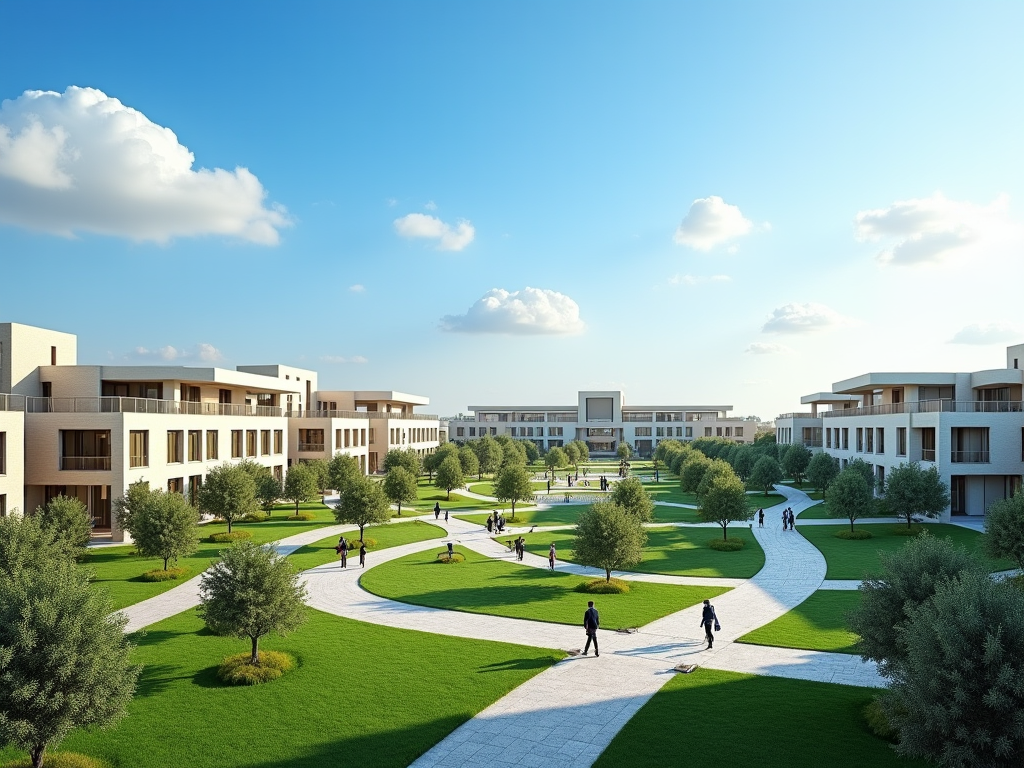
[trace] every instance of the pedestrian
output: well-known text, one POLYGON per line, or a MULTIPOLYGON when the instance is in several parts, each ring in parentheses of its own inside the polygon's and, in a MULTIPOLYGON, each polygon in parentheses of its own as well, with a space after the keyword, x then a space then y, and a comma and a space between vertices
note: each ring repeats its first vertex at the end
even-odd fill
POLYGON ((347 562, 348 544, 346 539, 342 536, 339 542, 340 562, 340 568, 347 568, 347 562))
POLYGON ((783 528, 784 532, 788 527, 788 509, 784 509, 782 513, 783 528))
POLYGON ((714 635, 712 630, 716 631, 720 631, 721 627, 714 608, 709 599, 705 599, 702 614, 701 625, 705 631, 706 639, 708 643, 707 649, 712 649, 714 641, 714 635))
POLYGON ((447 541, 447 550, 449 559, 451 559, 452 558, 454 553, 453 544, 450 540, 448 543, 447 541))
POLYGON ((789 524, 790 530, 794 530, 795 522, 795 514, 790 507, 789 512, 789 524))
POLYGON ((763 508, 758 508, 758 517, 759 527, 762 528, 764 527, 764 512, 763 508))
POLYGON ((359 562, 361 567, 365 569, 365 565, 366 547, 365 542, 361 541, 359 551, 359 562))
POLYGON ((447 510, 445 510, 444 515, 445 522, 447 523, 449 519, 449 511, 447 510))
POLYGON ((487 519, 486 526, 489 534, 493 533, 493 520, 491 516, 489 515, 487 519))
POLYGON ((599 626, 599 614, 595 607, 593 601, 588 601, 588 607, 584 615, 583 624, 587 638, 585 647, 583 653, 584 656, 588 655, 590 645, 593 641, 595 652, 595 657, 599 656, 597 633, 599 626))
POLYGON ((549 565, 550 570, 555 571, 556 551, 555 543, 553 541, 549 547, 549 551, 548 555, 549 565))
POLYGON ((550 494, 551 486, 551 482, 549 479, 547 482, 547 493, 550 494))
POLYGON ((434 511, 436 521, 439 517, 440 513, 440 509, 439 502, 435 502, 434 511))

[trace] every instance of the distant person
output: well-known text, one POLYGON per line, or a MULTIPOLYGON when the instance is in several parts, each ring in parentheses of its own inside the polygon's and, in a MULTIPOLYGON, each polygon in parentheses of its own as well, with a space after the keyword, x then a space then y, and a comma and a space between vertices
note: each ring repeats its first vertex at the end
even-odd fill
POLYGON ((342 536, 339 542, 338 550, 340 555, 340 568, 347 568, 348 541, 342 536))
POLYGON ((701 626, 705 629, 706 639, 708 643, 707 649, 712 649, 714 641, 714 635, 712 630, 716 631, 720 631, 721 627, 714 608, 710 601, 705 598, 702 613, 701 626))
POLYGON ((440 513, 440 509, 439 502, 435 502, 434 511, 436 521, 439 517, 440 513))
POLYGON ((585 647, 583 653, 584 656, 588 655, 590 645, 593 641, 595 652, 595 657, 599 656, 597 633, 599 626, 599 614, 595 607, 593 601, 588 601, 588 608, 585 612, 583 621, 583 625, 587 638, 585 647))
POLYGON ((790 507, 789 512, 789 518, 788 516, 790 530, 794 530, 795 522, 795 514, 790 507))
POLYGON ((494 525, 492 517, 488 516, 486 523, 486 526, 489 534, 493 532, 493 525, 494 525))
POLYGON ((550 570, 555 571, 556 553, 556 547, 554 542, 552 542, 549 547, 549 551, 548 556, 549 566, 550 570))
POLYGON ((449 511, 447 510, 445 510, 444 515, 445 522, 447 523, 449 519, 449 511))
POLYGON ((365 543, 366 542, 361 541, 359 551, 359 562, 361 567, 365 569, 365 558, 367 549, 365 543))
POLYGON ((547 480, 547 493, 550 494, 551 486, 551 481, 549 480, 547 480))
POLYGON ((782 513, 783 529, 784 531, 788 529, 788 509, 783 509, 782 513))
POLYGON ((764 527, 764 512, 763 508, 758 508, 758 519, 759 527, 762 528, 764 527))
POLYGON ((449 559, 453 558, 454 552, 453 543, 449 541, 448 543, 447 541, 447 550, 449 559))

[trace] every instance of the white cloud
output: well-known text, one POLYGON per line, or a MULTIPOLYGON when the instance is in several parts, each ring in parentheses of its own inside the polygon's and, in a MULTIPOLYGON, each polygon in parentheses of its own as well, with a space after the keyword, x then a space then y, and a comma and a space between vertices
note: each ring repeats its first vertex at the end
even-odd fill
POLYGON ((466 314, 444 316, 441 320, 441 329, 452 332, 528 335, 560 335, 577 334, 583 331, 585 327, 579 316, 579 305, 569 297, 556 291, 527 287, 521 291, 510 292, 503 289, 492 289, 470 307, 466 314))
POLYGON ((146 359, 157 359, 168 362, 181 361, 219 362, 224 358, 223 353, 213 345, 206 343, 200 343, 191 348, 177 347, 168 345, 152 350, 142 346, 136 347, 127 357, 132 357, 146 359))
POLYGON ((271 246, 279 241, 279 229, 291 223, 283 207, 264 205, 266 190, 247 168, 192 170, 194 157, 170 129, 153 123, 144 115, 95 89, 70 87, 64 93, 29 91, 0 105, 0 222, 64 236, 87 232, 161 243, 178 236, 224 235, 271 246))
POLYGON ((424 206, 425 209, 431 211, 436 211, 438 207, 436 203, 432 200, 427 202, 424 206))
POLYGON ((366 288, 361 284, 354 284, 349 287, 349 291, 356 293, 361 293, 365 292, 366 288))
POLYGON ((950 343, 974 345, 998 344, 1024 340, 1024 333, 1014 324, 1007 322, 991 322, 970 324, 961 329, 950 339, 950 343))
POLYGON ((668 284, 673 285, 694 286, 709 283, 719 283, 730 282, 731 278, 727 275, 698 276, 686 274, 683 275, 677 274, 668 278, 668 284))
POLYGON ((738 207, 725 203, 721 197, 710 196, 694 200, 674 235, 674 242, 699 250, 707 251, 724 242, 747 234, 751 231, 752 223, 744 217, 738 207))
POLYGON ((336 364, 364 364, 368 362, 368 358, 361 356, 345 357, 341 356, 325 355, 320 357, 321 362, 336 364))
POLYGON ((748 346, 745 352, 752 354, 762 355, 785 354, 791 353, 793 350, 785 345, 776 343, 754 342, 748 346))
POLYGON ((411 213, 394 221, 394 226, 398 235, 407 238, 422 238, 436 240, 438 250, 460 251, 470 244, 475 236, 475 229, 468 220, 459 220, 454 227, 433 216, 417 213, 411 213))
POLYGON ((765 323, 762 330, 766 332, 796 334, 813 332, 832 327, 849 325, 853 322, 827 306, 814 303, 792 303, 775 309, 765 323))
POLYGON ((392 197, 393 198, 387 198, 385 202, 390 207, 394 207, 398 204, 398 200, 397 199, 392 197))
POLYGON ((1019 238, 1020 229, 1008 216, 1008 196, 1002 195, 987 206, 950 200, 938 192, 927 198, 898 201, 888 208, 860 211, 855 217, 855 233, 858 241, 889 242, 876 256, 882 264, 911 265, 943 262, 954 256, 991 250, 1019 238))

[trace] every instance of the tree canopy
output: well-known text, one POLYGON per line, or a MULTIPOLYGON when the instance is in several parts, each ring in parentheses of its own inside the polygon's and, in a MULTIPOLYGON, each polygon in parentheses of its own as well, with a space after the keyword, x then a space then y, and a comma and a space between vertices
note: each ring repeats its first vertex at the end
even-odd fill
POLYGON ((225 520, 230 533, 234 519, 253 512, 257 508, 256 485, 250 473, 243 466, 224 463, 209 470, 197 495, 198 506, 202 511, 225 520))
POLYGON ((470 445, 477 454, 479 462, 478 475, 480 478, 484 474, 492 474, 498 470, 502 462, 503 451, 501 445, 493 438, 489 435, 486 435, 470 445))
POLYGON ((343 453, 336 453, 328 462, 328 487, 341 494, 350 481, 364 476, 359 460, 354 456, 343 453))
POLYGON ((786 474, 798 483, 802 482, 809 464, 812 458, 811 450, 800 444, 791 444, 782 457, 781 465, 786 474))
POLYGON ((774 485, 783 479, 783 471, 777 460, 771 456, 766 455, 759 458, 752 468, 748 483, 751 487, 762 491, 766 497, 771 491, 774 485))
POLYGON ((428 473, 428 478, 432 481, 433 475, 441 464, 446 458, 453 457, 458 458, 459 447, 453 443, 442 443, 432 454, 429 454, 424 458, 423 465, 424 470, 428 473))
POLYGON ((421 467, 421 460, 415 449, 411 448, 403 449, 393 448, 386 453, 383 463, 383 469, 387 472, 397 466, 401 466, 405 468, 415 477, 419 475, 421 467))
POLYGON ((950 505, 949 486, 942 480, 935 466, 924 470, 916 463, 904 463, 890 469, 886 477, 883 489, 885 507, 894 514, 905 518, 909 528, 914 516, 936 517, 950 505))
POLYGON ((540 459, 540 449, 534 441, 530 440, 521 440, 517 441, 522 445, 526 458, 527 463, 534 463, 540 459))
POLYGON ((872 489, 865 481, 861 473, 848 467, 841 471, 831 485, 831 491, 827 506, 828 514, 833 517, 849 519, 851 530, 854 531, 854 523, 857 519, 874 515, 874 499, 872 489))
POLYGON ((632 456, 633 452, 631 445, 625 441, 620 441, 616 449, 616 454, 619 459, 627 460, 632 456))
POLYGON ((168 570, 168 562, 192 554, 197 550, 199 541, 198 528, 199 517, 195 508, 180 494, 148 489, 148 484, 134 483, 117 509, 132 510, 120 518, 121 527, 130 534, 134 542, 137 554, 143 557, 157 557, 163 559, 163 570, 168 570))
MULTIPOLYGON (((559 447, 554 447, 549 449, 544 458, 545 464, 548 468, 554 470, 568 465, 570 461, 566 451, 559 447)), ((578 455, 578 451, 575 453, 578 455)))
POLYGON ((500 469, 494 483, 494 496, 499 502, 511 504, 511 517, 515 519, 515 506, 517 502, 529 502, 533 500, 533 490, 530 476, 524 467, 517 464, 505 465, 500 469))
POLYGON ((79 558, 84 554, 91 537, 91 522, 86 505, 79 498, 60 495, 54 497, 42 507, 37 508, 36 513, 42 528, 51 532, 55 543, 74 558, 79 558))
POLYGON ((640 480, 635 477, 628 477, 616 483, 609 496, 610 500, 621 508, 627 513, 646 523, 653 519, 654 501, 640 480))
POLYGON ((1018 568, 1024 570, 1024 494, 1019 492, 1013 497, 995 502, 990 506, 985 518, 985 532, 983 540, 986 553, 992 558, 1008 558, 1015 562, 1018 568))
POLYGON ((707 473, 711 480, 702 493, 698 515, 703 522, 714 522, 722 527, 723 539, 727 539, 727 528, 730 523, 749 520, 753 513, 746 505, 746 489, 739 477, 731 470, 727 473, 707 473))
POLYGON ((829 488, 840 472, 839 460, 825 452, 819 452, 811 458, 806 471, 808 481, 819 491, 826 495, 829 488))
POLYGON ((612 571, 627 568, 641 561, 647 540, 647 533, 640 519, 628 513, 611 500, 598 501, 578 516, 573 544, 574 558, 581 564, 602 569, 606 575, 606 581, 610 581, 612 571))
POLYGON ((318 492, 317 481, 312 471, 303 462, 297 462, 287 469, 284 486, 283 498, 294 503, 295 507, 295 514, 298 515, 300 504, 310 501, 315 498, 318 492))
MULTIPOLYGON (((382 524, 390 521, 391 515, 388 499, 380 483, 365 477, 349 483, 334 507, 334 517, 338 523, 355 525, 359 527, 361 541, 363 541, 364 527, 382 524)), ((407 473, 404 467, 396 467, 392 472, 401 469, 407 473)))
POLYGON ((679 466, 678 473, 682 491, 688 493, 695 493, 704 474, 711 465, 711 460, 700 451, 691 451, 679 466))
MULTIPOLYGON (((401 516, 401 508, 403 504, 411 504, 417 500, 417 479, 404 467, 398 466, 389 471, 382 484, 382 490, 389 501, 398 506, 398 515, 401 516)), ((346 484, 346 488, 350 486, 351 482, 346 484)))
POLYGON ((479 473, 479 459, 473 449, 468 446, 463 446, 459 451, 458 456, 464 476, 470 476, 479 473))
POLYGON ((445 458, 437 468, 436 473, 436 477, 434 483, 436 487, 446 490, 448 500, 452 490, 464 487, 465 481, 462 470, 461 464, 457 455, 445 458))

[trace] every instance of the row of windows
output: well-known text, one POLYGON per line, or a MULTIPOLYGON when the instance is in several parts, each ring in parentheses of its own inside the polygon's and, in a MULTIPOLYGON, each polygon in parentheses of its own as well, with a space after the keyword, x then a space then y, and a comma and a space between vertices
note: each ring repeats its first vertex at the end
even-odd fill
MULTIPOLYGON (((198 492, 202 484, 203 475, 192 475, 188 477, 188 498, 194 503, 198 492)), ((186 486, 184 477, 170 478, 167 483, 167 492, 174 493, 184 494, 186 486)), ((279 482, 283 482, 283 474, 284 470, 283 465, 277 465, 271 468, 273 475, 279 482)))
MULTIPOLYGON (((369 441, 373 443, 374 435, 374 429, 335 429, 335 451, 342 448, 361 447, 366 446, 369 431, 369 441)), ((301 452, 324 452, 328 450, 325 429, 298 429, 299 442, 298 449, 301 452)))
MULTIPOLYGON (((465 437, 468 429, 468 437, 477 437, 477 427, 456 427, 456 437, 465 437)), ((497 434, 497 427, 487 427, 481 426, 479 429, 479 436, 482 437, 487 435, 496 436, 497 434)), ((560 430, 557 434, 561 434, 561 428, 551 428, 560 430)), ((544 428, 538 428, 542 430, 544 428)))
POLYGON ((0 432, 0 475, 5 475, 6 473, 7 447, 6 442, 6 432, 0 432))
MULTIPOLYGON (((219 431, 207 430, 204 443, 203 430, 187 430, 187 438, 185 430, 167 430, 167 464, 186 462, 196 462, 219 459, 219 431)), ((231 430, 231 458, 277 455, 284 454, 283 430, 231 430)), ((129 467, 149 467, 149 430, 134 430, 129 432, 129 467)))
MULTIPOLYGON (((418 443, 434 441, 438 440, 438 428, 408 428, 394 427, 389 429, 389 445, 397 445, 409 443, 418 443)), ((371 443, 373 439, 371 435, 371 443)))

